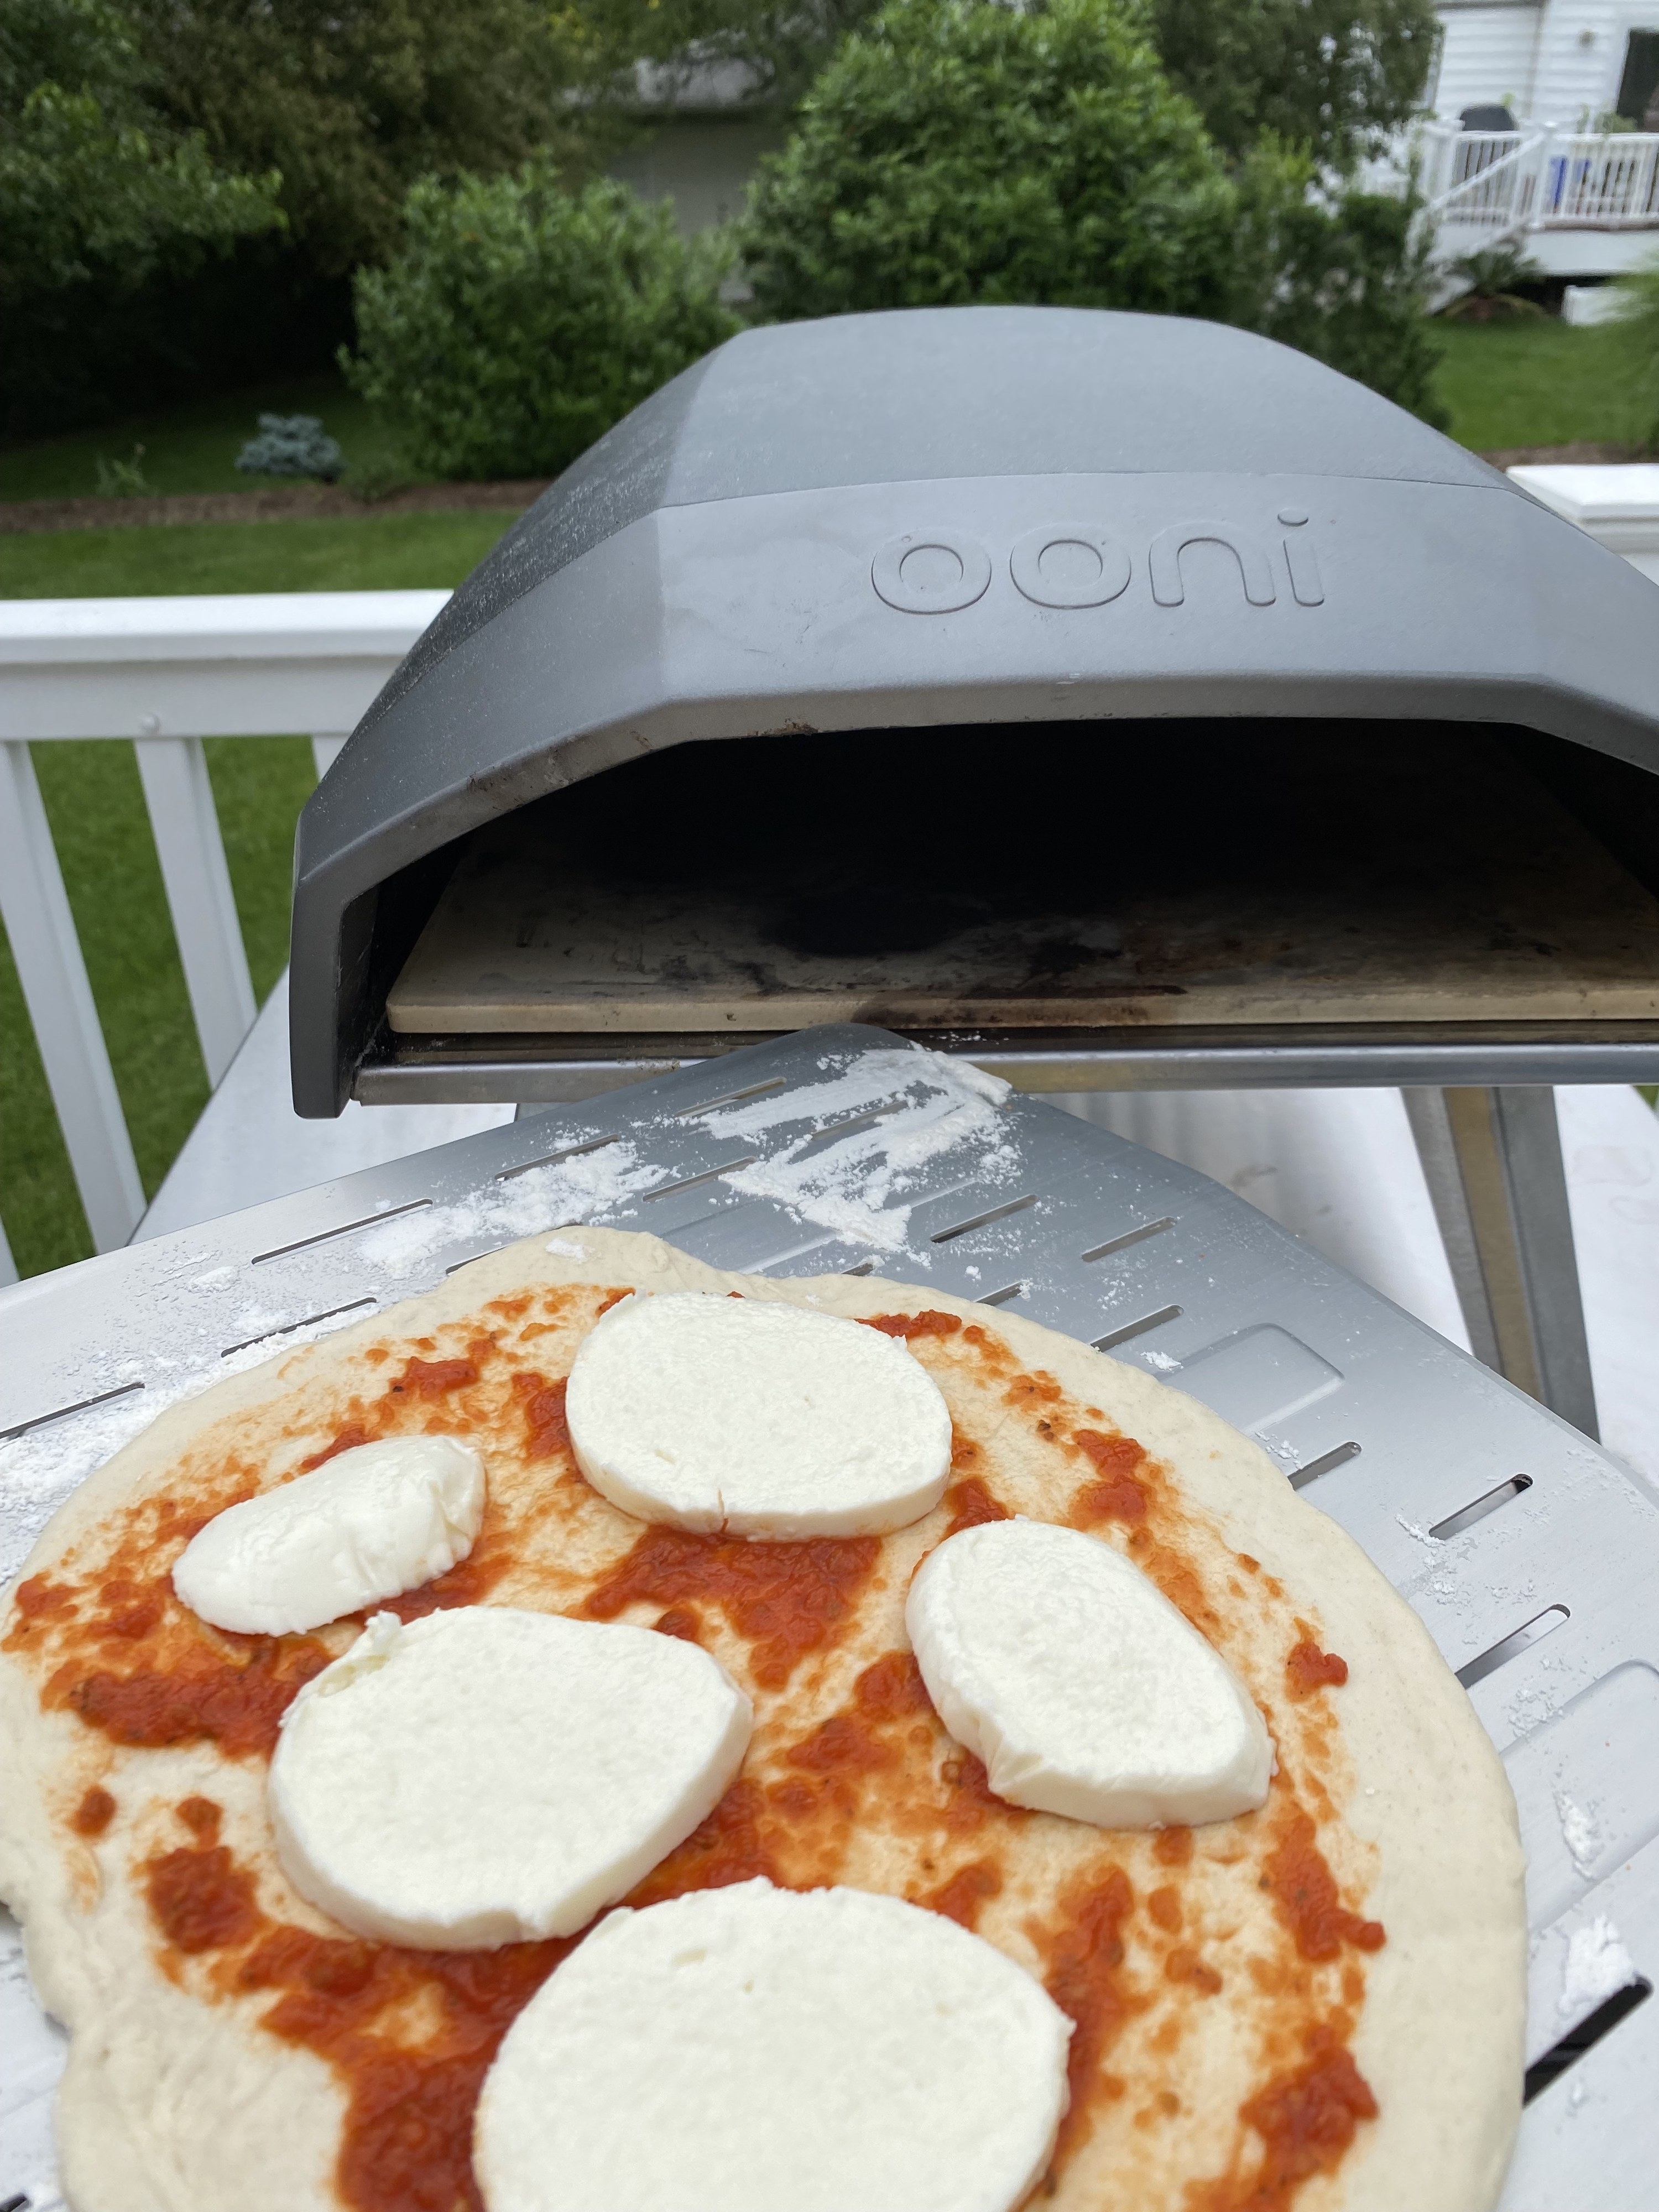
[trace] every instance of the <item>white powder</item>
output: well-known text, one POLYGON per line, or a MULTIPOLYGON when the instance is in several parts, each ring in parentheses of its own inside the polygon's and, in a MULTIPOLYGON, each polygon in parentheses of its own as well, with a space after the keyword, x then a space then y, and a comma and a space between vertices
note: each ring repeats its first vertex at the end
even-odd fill
POLYGON ((1146 1364, 1161 1372, 1172 1373, 1179 1370, 1182 1362, 1172 1355, 1154 1350, 1145 1352, 1142 1356, 1146 1364))
POLYGON ((1564 2018, 1582 2018, 1611 1996, 1638 1979, 1635 1966, 1613 1922, 1605 1916, 1600 1916, 1573 1931, 1569 1942, 1558 2010, 1564 2018))
MULTIPOLYGON (((213 1385, 366 1318, 370 1303, 259 1337, 226 1358, 204 1346, 181 1358, 162 1359, 143 1389, 42 1425, 0 1445, 0 1586, 15 1574, 52 1514, 76 1487, 175 1404, 200 1394, 213 1385)), ((252 1307, 213 1332, 245 1337, 281 1319, 252 1307)), ((137 1362, 124 1362, 100 1387, 108 1390, 137 1376, 137 1362)))
POLYGON ((580 1244, 557 1237, 547 1239, 544 1248, 550 1254, 581 1260, 586 1256, 586 1248, 580 1244))
POLYGON ((1562 1790, 1555 1793, 1555 1803, 1563 1837, 1579 1875, 1589 1875, 1601 1849, 1603 1840, 1600 1826, 1592 1814, 1562 1790))
POLYGON ((1005 1181, 1018 1171, 1018 1155, 1005 1138, 998 1114, 1012 1086, 965 1061, 918 1049, 880 1048, 860 1054, 836 1078, 810 1091, 773 1093, 708 1115, 706 1126, 725 1137, 751 1137, 789 1121, 810 1121, 809 1129, 767 1158, 726 1175, 726 1184, 741 1194, 781 1203, 799 1217, 852 1243, 892 1253, 904 1245, 914 1202, 903 1200, 926 1164, 958 1149, 969 1156, 962 1164, 976 1182, 1005 1181), (866 1122, 825 1145, 823 1133, 878 1107, 885 1109, 873 1125, 866 1122))
POLYGON ((494 1182, 468 1200, 404 1213, 357 1237, 353 1248, 379 1274, 397 1278, 422 1273, 434 1251, 453 1243, 494 1237, 502 1243, 548 1228, 556 1228, 623 1209, 629 1201, 670 1177, 670 1170, 642 1164, 633 1145, 623 1141, 526 1171, 504 1182, 494 1182))

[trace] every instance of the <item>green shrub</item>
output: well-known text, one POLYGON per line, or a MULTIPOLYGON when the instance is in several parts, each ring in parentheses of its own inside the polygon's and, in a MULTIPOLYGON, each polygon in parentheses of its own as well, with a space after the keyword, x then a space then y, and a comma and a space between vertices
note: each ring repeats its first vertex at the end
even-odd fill
POLYGON ((355 287, 359 351, 341 360, 349 382, 398 428, 413 467, 444 477, 482 479, 556 475, 621 416, 738 327, 717 295, 725 263, 716 245, 680 239, 669 206, 648 204, 616 181, 595 181, 574 195, 562 188, 550 163, 534 161, 508 177, 417 183, 405 204, 406 249, 385 270, 360 271, 355 287))
POLYGON ((1234 165, 1210 139, 1193 103, 1171 88, 1136 10, 1115 0, 1056 0, 1021 10, 988 0, 896 0, 843 45, 811 88, 787 148, 763 162, 738 235, 761 313, 781 319, 899 307, 975 302, 1054 304, 1189 314, 1251 326, 1316 355, 1401 403, 1432 415, 1433 352, 1423 323, 1423 272, 1409 202, 1321 185, 1310 156, 1264 139, 1234 165))
POLYGON ((845 43, 811 88, 788 146, 763 163, 740 237, 759 310, 780 319, 896 307, 979 302, 1041 302, 1224 316, 1233 303, 1231 241, 1237 195, 1194 107, 1170 88, 1136 20, 1095 0, 1060 0, 1025 13, 985 0, 897 0, 845 43))
POLYGON ((1428 239, 1417 224, 1418 198, 1325 185, 1302 161, 1285 161, 1265 149, 1246 164, 1242 178, 1241 264, 1253 258, 1258 282, 1255 301, 1236 319, 1275 339, 1309 353, 1443 428, 1450 420, 1435 390, 1439 353, 1426 310, 1428 239))

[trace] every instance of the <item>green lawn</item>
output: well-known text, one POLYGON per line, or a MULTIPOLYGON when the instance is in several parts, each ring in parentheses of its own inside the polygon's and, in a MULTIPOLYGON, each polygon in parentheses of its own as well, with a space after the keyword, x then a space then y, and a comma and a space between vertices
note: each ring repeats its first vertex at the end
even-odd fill
MULTIPOLYGON (((32 750, 146 1191, 156 1188, 208 1093, 131 745, 116 741, 38 744, 32 750)), ((512 518, 501 512, 41 534, 0 538, 0 597, 453 586, 473 567, 512 518)), ((20 1273, 31 1274, 88 1255, 91 1247, 9 954, 0 933, 0 1212, 20 1273)), ((313 780, 309 742, 301 738, 210 741, 210 769, 256 991, 268 993, 286 957, 292 830, 313 780)))
POLYGON ((513 517, 510 512, 469 511, 275 523, 199 524, 0 535, 0 599, 432 587, 458 583, 489 550, 513 517))
POLYGON ((1553 319, 1482 325, 1439 319, 1433 327, 1442 354, 1439 391, 1451 414, 1450 434, 1477 452, 1567 444, 1580 441, 1635 444, 1644 428, 1622 331, 1609 327, 1573 329, 1553 319))
POLYGON ((343 449, 349 479, 352 468, 389 465, 392 452, 392 436, 337 375, 331 374, 260 388, 0 452, 0 500, 90 496, 99 493, 98 461, 129 461, 136 444, 145 447, 140 465, 149 489, 159 495, 251 490, 279 480, 241 474, 234 467, 235 454, 255 433, 259 412, 317 416, 343 449))

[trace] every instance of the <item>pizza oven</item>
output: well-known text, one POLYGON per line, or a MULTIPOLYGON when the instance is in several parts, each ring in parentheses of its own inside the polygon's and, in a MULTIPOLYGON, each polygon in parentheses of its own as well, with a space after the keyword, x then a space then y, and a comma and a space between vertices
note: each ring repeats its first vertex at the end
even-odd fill
POLYGON ((372 707, 303 814, 298 841, 292 965, 293 1085, 302 1115, 334 1115, 349 1098, 574 1100, 654 1070, 829 1022, 869 1021, 992 1066, 1027 1090, 1327 1080, 1488 1085, 1659 1078, 1659 635, 1648 580, 1420 421, 1300 353, 1218 325, 1068 309, 985 307, 885 313, 747 331, 659 391, 566 472, 462 586, 372 707))

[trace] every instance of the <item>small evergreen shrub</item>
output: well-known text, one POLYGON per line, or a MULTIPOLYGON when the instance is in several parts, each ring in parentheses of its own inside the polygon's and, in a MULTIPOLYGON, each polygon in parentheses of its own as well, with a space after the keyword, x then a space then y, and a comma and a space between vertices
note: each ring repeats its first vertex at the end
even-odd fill
POLYGON ((244 445, 236 458, 235 467, 244 472, 318 480, 332 484, 343 469, 343 455, 338 443, 325 433, 320 418, 302 415, 286 416, 266 413, 258 416, 259 434, 244 445))
POLYGON ((728 258, 717 241, 681 239, 668 205, 649 204, 621 183, 601 179, 573 194, 548 161, 536 161, 511 176, 417 183, 405 204, 406 248, 386 269, 360 271, 354 283, 359 348, 341 364, 353 387, 397 425, 405 456, 414 469, 445 478, 483 480, 555 475, 644 398, 739 327, 718 295, 728 258))

